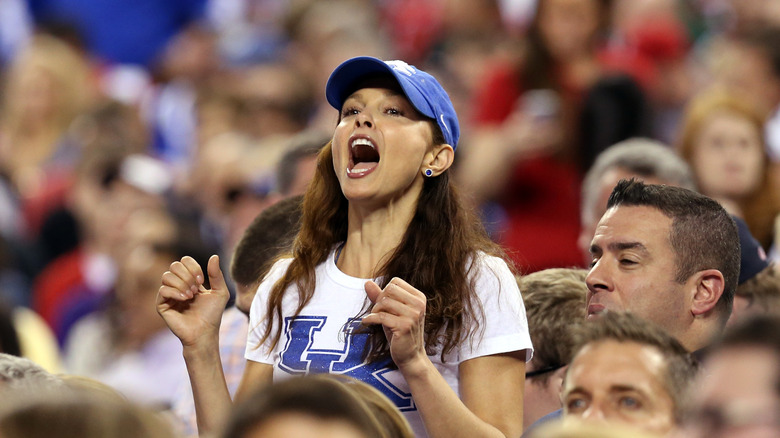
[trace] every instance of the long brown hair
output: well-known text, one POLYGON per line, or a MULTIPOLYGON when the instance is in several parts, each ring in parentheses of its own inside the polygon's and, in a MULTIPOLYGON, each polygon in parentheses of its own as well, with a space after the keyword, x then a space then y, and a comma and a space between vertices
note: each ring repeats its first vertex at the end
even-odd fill
MULTIPOLYGON (((393 277, 400 277, 427 295, 425 331, 426 352, 432 355, 440 345, 442 358, 456 346, 469 339, 478 325, 482 310, 476 298, 474 269, 478 264, 479 251, 504 258, 502 249, 489 239, 477 216, 463 204, 449 177, 448 171, 436 177, 426 178, 414 215, 402 240, 386 263, 377 267, 374 276, 381 277, 380 287, 385 287, 393 277)), ((304 199, 301 229, 293 245, 293 259, 284 276, 272 287, 265 316, 267 324, 260 343, 271 339, 273 348, 279 343, 282 329, 282 301, 288 287, 294 284, 297 291, 299 303, 294 316, 298 315, 314 294, 316 266, 324 262, 336 245, 346 240, 348 202, 341 191, 332 163, 332 145, 330 141, 319 154, 316 173, 304 199)), ((368 361, 389 357, 389 345, 380 326, 369 327, 370 337, 368 355, 368 361)), ((445 143, 434 122, 434 142, 445 143)))

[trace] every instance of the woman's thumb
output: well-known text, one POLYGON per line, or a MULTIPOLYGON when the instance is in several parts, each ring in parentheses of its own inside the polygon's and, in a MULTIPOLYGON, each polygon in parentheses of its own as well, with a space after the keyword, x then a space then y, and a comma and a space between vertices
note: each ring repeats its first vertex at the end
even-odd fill
POLYGON ((210 285, 213 292, 214 291, 227 292, 228 290, 224 277, 219 264, 219 256, 215 254, 211 256, 208 262, 207 270, 208 272, 210 285))
POLYGON ((372 281, 367 281, 364 285, 365 290, 370 301, 375 304, 378 298, 382 291, 381 287, 372 281))

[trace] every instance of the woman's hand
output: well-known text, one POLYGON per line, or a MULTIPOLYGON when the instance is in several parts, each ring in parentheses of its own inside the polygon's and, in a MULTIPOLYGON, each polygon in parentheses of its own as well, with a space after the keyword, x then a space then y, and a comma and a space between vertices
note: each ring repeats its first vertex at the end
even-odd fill
POLYGON ((172 263, 169 270, 162 275, 162 285, 159 289, 156 302, 157 310, 173 333, 179 338, 185 348, 195 346, 205 342, 218 342, 218 333, 223 311, 229 298, 229 292, 219 265, 219 257, 215 255, 209 259, 208 266, 209 280, 212 288, 208 291, 203 285, 204 279, 202 269, 192 257, 186 256, 179 261, 172 263))
POLYGON ((374 305, 371 309, 371 313, 363 318, 362 323, 366 325, 381 324, 390 345, 390 351, 392 359, 402 372, 412 368, 423 359, 427 360, 427 355, 425 349, 424 328, 426 305, 427 300, 424 294, 404 281, 398 278, 393 278, 383 290, 373 281, 366 282, 365 289, 368 297, 374 305))

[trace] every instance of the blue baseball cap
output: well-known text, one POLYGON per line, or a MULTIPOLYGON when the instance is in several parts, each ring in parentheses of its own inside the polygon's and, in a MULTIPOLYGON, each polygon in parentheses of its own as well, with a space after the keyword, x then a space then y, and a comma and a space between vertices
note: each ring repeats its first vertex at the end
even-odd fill
POLYGON ((745 221, 736 216, 732 215, 732 219, 736 222, 740 240, 741 254, 740 273, 738 283, 740 285, 746 281, 751 279, 769 266, 766 254, 761 246, 751 233, 745 221))
POLYGON ((356 57, 348 60, 339 65, 331 74, 326 86, 326 97, 331 106, 340 110, 348 96, 355 91, 354 86, 360 80, 369 76, 380 74, 390 74, 396 79, 404 93, 417 111, 426 116, 435 120, 440 128, 447 143, 455 149, 459 138, 459 125, 456 113, 448 94, 433 76, 402 61, 385 61, 372 57, 356 57))

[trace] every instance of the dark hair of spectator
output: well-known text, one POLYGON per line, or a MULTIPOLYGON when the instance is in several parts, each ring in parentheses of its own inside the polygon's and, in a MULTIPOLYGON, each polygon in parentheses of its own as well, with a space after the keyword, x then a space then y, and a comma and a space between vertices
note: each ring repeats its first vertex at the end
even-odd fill
POLYGON ((607 208, 619 206, 645 206, 655 208, 672 220, 669 240, 676 257, 675 263, 677 267, 676 281, 683 283, 694 273, 709 269, 716 269, 722 273, 725 283, 724 290, 717 304, 723 325, 730 315, 739 275, 740 259, 740 248, 737 226, 720 204, 712 199, 691 190, 673 186, 646 184, 633 178, 629 180, 621 180, 614 188, 607 203, 607 208))
POLYGON ((303 196, 299 195, 281 200, 266 209, 257 216, 247 228, 235 248, 230 268, 230 275, 236 283, 244 285, 251 285, 261 280, 276 260, 278 255, 289 252, 293 241, 299 230, 303 196))

